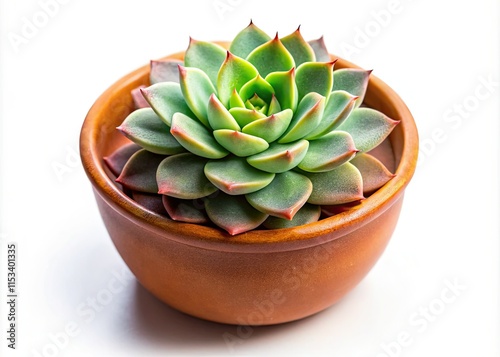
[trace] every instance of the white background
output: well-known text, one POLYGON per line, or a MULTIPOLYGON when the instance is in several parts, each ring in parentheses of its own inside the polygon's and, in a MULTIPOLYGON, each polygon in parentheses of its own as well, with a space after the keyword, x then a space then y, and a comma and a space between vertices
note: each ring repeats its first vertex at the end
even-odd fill
POLYGON ((290 1, 248 0, 162 1, 158 0, 126 1, 69 0, 41 16, 43 0, 1 1, 1 22, 1 248, 0 342, 3 356, 269 356, 302 355, 351 357, 360 356, 499 356, 500 317, 499 308, 498 174, 499 102, 499 8, 497 0, 453 1, 419 0, 290 1), (377 265, 355 290, 336 306, 307 319, 286 325, 248 330, 206 322, 180 314, 156 300, 131 278, 101 223, 90 187, 77 156, 79 131, 86 113, 96 98, 118 78, 152 59, 185 49, 190 35, 200 40, 229 40, 251 20, 268 33, 286 35, 300 24, 304 37, 311 40, 323 34, 330 51, 369 69, 396 90, 409 106, 418 124, 423 149, 416 175, 407 190, 401 218, 389 246, 377 265), (6 348, 6 243, 18 243, 18 337, 16 354, 6 348), (37 21, 38 28, 28 33, 26 21, 37 21), (119 291, 109 296, 109 283, 119 291), (223 336, 240 338, 227 344, 223 336), (446 290, 449 284, 456 285, 455 291, 446 290))

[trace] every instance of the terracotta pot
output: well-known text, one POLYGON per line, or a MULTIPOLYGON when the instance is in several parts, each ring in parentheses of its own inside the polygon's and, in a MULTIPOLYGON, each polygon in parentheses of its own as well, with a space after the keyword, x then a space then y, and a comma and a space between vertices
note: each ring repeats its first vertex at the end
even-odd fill
MULTIPOLYGON (((378 78, 371 76, 365 103, 402 122, 393 131, 385 144, 385 162, 393 165, 397 176, 355 208, 318 222, 294 228, 278 230, 256 230, 232 237, 216 228, 176 222, 144 209, 124 194, 110 176, 102 160, 127 140, 115 129, 133 109, 130 91, 140 85, 148 85, 149 66, 147 65, 121 78, 100 96, 87 115, 81 132, 80 147, 83 164, 94 190, 96 201, 106 227, 116 248, 140 283, 155 296, 172 307, 193 316, 222 323, 250 325, 264 325, 281 323, 303 318, 331 306, 357 285, 370 270, 382 254, 395 228, 403 200, 403 193, 413 174, 417 160, 418 144, 417 130, 411 114, 398 95, 378 78)), ((339 68, 356 66, 340 58, 334 67, 339 68)), ((168 57, 182 59, 183 52, 168 57)))

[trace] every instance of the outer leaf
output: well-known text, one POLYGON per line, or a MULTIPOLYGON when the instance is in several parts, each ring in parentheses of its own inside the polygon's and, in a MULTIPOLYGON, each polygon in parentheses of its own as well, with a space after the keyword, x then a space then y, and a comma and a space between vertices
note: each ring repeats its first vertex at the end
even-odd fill
POLYGON ((325 98, 319 94, 313 92, 306 95, 300 102, 289 127, 283 136, 277 141, 280 143, 288 143, 303 138, 313 131, 319 124, 323 115, 325 104, 325 98))
POLYGON ((290 109, 295 112, 298 102, 298 91, 297 86, 295 80, 295 68, 293 68, 289 71, 283 72, 274 72, 265 77, 266 81, 272 85, 275 91, 275 95, 282 109, 290 109))
POLYGON ((228 153, 224 148, 220 146, 211 134, 209 130, 197 121, 192 119, 181 113, 175 113, 172 120, 171 133, 183 147, 196 155, 207 158, 214 159, 225 157, 228 153))
POLYGON ((285 132, 289 125, 292 119, 293 113, 289 108, 285 110, 265 118, 259 119, 248 124, 242 129, 243 132, 249 134, 260 137, 270 143, 276 140, 285 132))
POLYGON ((321 206, 321 211, 325 216, 330 217, 335 215, 341 213, 348 211, 356 207, 360 204, 361 200, 357 200, 359 201, 353 201, 348 203, 337 205, 325 205, 321 206))
POLYGON ((227 56, 219 71, 217 81, 217 90, 220 101, 227 107, 232 94, 233 90, 239 91, 243 85, 253 78, 259 73, 255 67, 250 63, 242 58, 235 56, 228 51, 227 56))
POLYGON ((140 205, 149 210, 162 215, 166 216, 167 212, 163 206, 162 199, 161 195, 156 194, 152 194, 133 191, 132 194, 132 199, 140 205))
POLYGON ((217 44, 210 42, 198 41, 190 38, 190 43, 188 48, 186 51, 184 61, 186 67, 195 67, 200 69, 207 74, 211 81, 215 85, 217 80, 217 76, 220 68, 226 57, 226 50, 217 44))
POLYGON ((220 145, 232 153, 237 156, 244 157, 257 154, 267 149, 269 145, 265 140, 259 137, 237 131, 225 129, 220 129, 213 132, 215 138, 220 145))
POLYGON ((246 199, 253 207, 262 212, 270 215, 290 220, 294 217, 297 212, 306 202, 312 191, 312 183, 307 177, 292 171, 288 171, 283 173, 277 174, 273 181, 266 187, 256 192, 246 195, 246 199))
POLYGON ((234 235, 249 231, 256 228, 261 225, 268 216, 267 215, 256 210, 246 201, 244 197, 227 195, 222 193, 212 198, 208 198, 205 205, 207 213, 211 221, 228 232, 229 234, 234 235))
POLYGON ((354 108, 356 97, 345 91, 339 90, 331 93, 324 110, 323 118, 317 128, 306 137, 306 139, 316 139, 330 132, 341 124, 350 114, 354 108))
POLYGON ((266 33, 256 26, 251 21, 248 27, 244 29, 236 35, 231 44, 229 50, 233 54, 242 58, 246 58, 250 52, 259 46, 265 43, 271 39, 266 33))
POLYGON ((315 54, 316 60, 316 61, 321 62, 327 62, 331 60, 330 56, 327 49, 325 45, 323 36, 322 35, 319 39, 313 40, 308 42, 309 44, 312 48, 315 54))
POLYGON ((348 162, 330 171, 321 173, 303 173, 310 179, 313 184, 313 191, 307 202, 312 204, 323 205, 332 205, 341 204, 358 200, 363 198, 362 179, 360 172, 355 166, 348 162))
POLYGON ((154 84, 162 82, 179 82, 179 71, 178 69, 179 65, 183 65, 183 62, 178 60, 159 60, 161 61, 152 60, 150 63, 150 83, 154 84))
POLYGON ((315 92, 323 96, 328 100, 333 84, 333 67, 335 62, 309 62, 301 64, 297 69, 295 82, 296 80, 299 96, 299 101, 307 94, 311 92, 315 92))
POLYGON ((269 149, 259 154, 248 157, 247 160, 249 164, 260 170, 273 173, 281 173, 290 170, 298 165, 303 159, 307 152, 309 146, 309 142, 305 140, 301 140, 293 143, 281 144, 275 143, 271 144, 269 149))
POLYGON ((338 130, 347 131, 352 136, 357 149, 363 152, 369 151, 379 145, 390 133, 399 122, 391 119, 381 112, 368 108, 356 108, 350 115, 338 128, 338 130))
POLYGON ((359 69, 346 68, 334 71, 334 81, 333 90, 344 90, 359 98, 356 99, 355 105, 356 109, 363 102, 366 91, 368 85, 369 77, 372 71, 371 70, 367 71, 359 69))
POLYGON ((256 48, 248 55, 246 59, 255 66, 260 74, 264 77, 273 72, 282 71, 287 71, 295 66, 294 60, 292 56, 281 42, 277 35, 275 38, 256 48))
POLYGON ((226 193, 232 195, 242 195, 257 191, 267 186, 274 178, 274 174, 261 171, 254 168, 247 163, 245 159, 234 157, 230 157, 225 159, 213 161, 209 161, 205 166, 205 174, 207 177, 213 184, 226 193))
POLYGON ((312 62, 316 61, 315 53, 311 46, 305 41, 300 32, 300 25, 297 30, 291 34, 281 39, 282 42, 294 59, 295 64, 296 68, 305 62, 312 62))
POLYGON ((141 92, 142 89, 146 88, 145 84, 140 86, 132 90, 131 93, 134 104, 135 109, 146 108, 150 107, 149 103, 148 103, 144 97, 141 92))
POLYGON ((133 154, 143 148, 135 143, 131 143, 122 146, 116 150, 110 155, 103 158, 104 161, 112 173, 116 176, 120 175, 121 172, 126 163, 133 154))
POLYGON ((133 154, 127 162, 120 175, 116 180, 119 183, 125 187, 132 190, 149 193, 158 193, 158 188, 156 180, 156 171, 158 166, 165 157, 166 156, 154 154, 144 149, 142 149, 133 154))
POLYGON ((208 76, 201 70, 197 68, 179 66, 180 76, 180 84, 181 90, 187 105, 196 116, 205 126, 209 127, 207 109, 209 99, 212 94, 216 93, 216 91, 208 76))
POLYGON ((208 217, 204 209, 204 206, 197 206, 194 200, 184 200, 164 195, 162 197, 163 205, 166 210, 172 219, 178 221, 190 223, 200 224, 204 224, 209 222, 208 217))
POLYGON ((156 113, 163 121, 166 125, 171 126, 172 116, 177 112, 179 112, 194 118, 195 116, 189 108, 183 96, 180 85, 178 83, 168 82, 162 82, 143 89, 141 91, 144 97, 148 102, 156 113))
POLYGON ((128 138, 137 144, 151 152, 158 154, 171 155, 185 151, 184 149, 170 133, 170 129, 157 115, 151 108, 144 108, 136 110, 127 116, 123 123, 117 129, 121 132, 128 138))
POLYGON ((363 153, 359 153, 355 158, 350 161, 353 165, 357 167, 361 174, 363 179, 363 191, 366 195, 380 188, 395 176, 376 158, 369 154, 363 153))
POLYGON ((242 108, 236 107, 238 108, 231 108, 229 111, 231 114, 235 119, 240 126, 243 127, 255 121, 266 117, 265 115, 255 110, 245 109, 247 108, 242 108))
POLYGON ((302 170, 310 172, 322 172, 329 171, 337 167, 350 160, 355 156, 357 151, 352 138, 347 132, 339 131, 335 131, 326 135, 319 139, 311 141, 307 153, 304 158, 298 166, 302 170))
POLYGON ((159 165, 156 174, 156 178, 159 190, 158 193, 182 199, 195 199, 205 197, 217 191, 217 188, 211 184, 204 174, 204 168, 208 160, 189 153, 183 153, 165 158, 159 165))
POLYGON ((245 83, 239 91, 239 95, 243 101, 250 99, 256 95, 261 98, 268 103, 270 102, 274 94, 274 90, 272 86, 259 75, 245 83))
POLYGON ((208 107, 208 120, 211 127, 213 130, 222 129, 241 130, 241 129, 237 122, 227 109, 223 105, 216 96, 212 94, 209 100, 208 107))
POLYGON ((305 204, 295 215, 292 220, 284 219, 272 216, 269 216, 263 224, 265 228, 272 229, 276 229, 289 228, 303 225, 315 222, 320 218, 321 212, 320 206, 308 204, 305 204))

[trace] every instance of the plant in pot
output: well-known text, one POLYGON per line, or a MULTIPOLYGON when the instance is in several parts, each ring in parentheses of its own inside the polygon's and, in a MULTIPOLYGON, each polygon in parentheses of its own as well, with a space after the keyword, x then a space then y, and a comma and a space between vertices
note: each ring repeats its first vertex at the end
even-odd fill
POLYGON ((188 314, 219 322, 257 325, 281 323, 311 315, 335 303, 363 278, 381 255, 395 227, 402 202, 403 192, 415 169, 418 142, 416 129, 410 113, 402 101, 389 87, 366 71, 328 54, 322 39, 306 42, 298 29, 288 36, 271 38, 251 22, 229 44, 191 40, 187 50, 150 64, 124 77, 100 97, 87 116, 81 133, 81 153, 84 166, 93 185, 101 215, 117 249, 143 286, 166 303, 188 314))

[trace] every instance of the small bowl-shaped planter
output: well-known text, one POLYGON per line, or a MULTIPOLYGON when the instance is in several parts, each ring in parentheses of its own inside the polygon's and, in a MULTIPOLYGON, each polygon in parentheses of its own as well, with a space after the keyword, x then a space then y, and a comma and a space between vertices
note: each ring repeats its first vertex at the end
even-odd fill
MULTIPOLYGON (((358 284, 374 265, 384 250, 395 228, 402 205, 404 191, 412 176, 416 165, 418 148, 418 135, 412 115, 398 95, 378 78, 371 76, 364 104, 380 111, 400 122, 383 144, 377 155, 397 176, 354 208, 314 223, 293 228, 274 230, 256 230, 234 236, 212 227, 176 222, 144 208, 127 196, 116 182, 102 160, 128 141, 115 129, 134 108, 131 90, 141 85, 149 85, 149 66, 144 66, 120 79, 100 96, 87 115, 81 132, 80 143, 81 156, 85 170, 93 186, 96 200, 105 225, 116 248, 140 283, 155 296, 172 307, 193 316, 222 323, 252 325, 267 325, 297 320, 318 312, 334 304, 358 284)), ((340 58, 335 68, 358 67, 340 58)), ((182 60, 183 52, 168 57, 182 60)))

